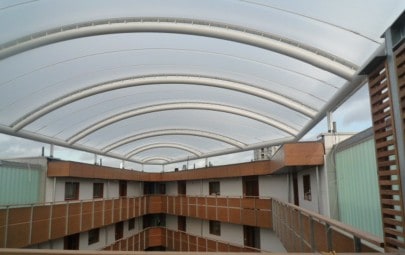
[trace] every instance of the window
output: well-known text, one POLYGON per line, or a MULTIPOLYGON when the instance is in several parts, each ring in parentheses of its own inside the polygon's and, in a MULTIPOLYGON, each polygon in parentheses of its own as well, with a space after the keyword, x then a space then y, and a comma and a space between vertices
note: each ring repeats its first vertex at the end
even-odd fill
POLYGON ((67 236, 64 237, 64 249, 67 250, 79 250, 79 246, 80 234, 78 233, 76 234, 75 234, 67 236))
POLYGON ((120 197, 126 197, 127 195, 127 181, 121 181, 123 180, 119 181, 119 193, 120 197))
POLYGON ((220 195, 220 182, 216 181, 214 182, 209 182, 209 194, 212 195, 220 195))
POLYGON ((221 235, 221 226, 219 221, 209 221, 209 228, 210 234, 211 234, 219 236, 221 235))
POLYGON ((177 182, 178 186, 178 194, 181 195, 186 195, 186 181, 179 181, 177 182))
POLYGON ((128 222, 128 230, 133 230, 135 227, 135 218, 131 218, 133 219, 129 219, 128 222))
POLYGON ((252 196, 256 197, 259 196, 259 187, 258 176, 249 176, 247 177, 243 177, 243 192, 244 196, 252 196))
POLYGON ((186 217, 182 216, 178 216, 178 230, 181 231, 186 231, 186 217))
POLYGON ((89 245, 99 242, 99 228, 95 228, 97 229, 93 229, 88 232, 88 245, 89 245))
POLYGON ((93 183, 93 198, 103 198, 103 191, 104 183, 93 183))
POLYGON ((78 200, 79 198, 79 183, 77 182, 66 182, 65 185, 65 200, 78 200))
POLYGON ((115 224, 115 239, 116 241, 123 238, 123 222, 119 222, 115 224))
POLYGON ((312 200, 311 193, 311 188, 310 175, 304 175, 303 178, 303 182, 304 196, 304 200, 312 201, 310 200, 312 200))

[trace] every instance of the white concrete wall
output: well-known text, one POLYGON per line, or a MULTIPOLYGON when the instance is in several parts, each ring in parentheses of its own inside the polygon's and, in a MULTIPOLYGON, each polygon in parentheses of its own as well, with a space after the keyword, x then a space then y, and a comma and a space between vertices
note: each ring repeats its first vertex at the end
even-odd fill
POLYGON ((143 189, 140 187, 142 187, 141 182, 132 181, 128 181, 127 186, 127 195, 128 197, 132 197, 137 196, 135 197, 142 196, 143 194, 143 189))
MULTIPOLYGON (((236 178, 231 178, 219 179, 220 183, 220 190, 221 196, 239 197, 243 196, 243 184, 241 176, 236 178)), ((210 186, 207 186, 207 190, 209 187, 210 186)))
POLYGON ((286 250, 274 232, 270 229, 261 228, 260 231, 260 240, 261 250, 267 251, 270 252, 279 252, 284 253, 288 252, 286 250))
POLYGON ((80 233, 80 237, 79 248, 81 250, 98 250, 106 246, 105 239, 105 237, 107 229, 105 228, 100 228, 99 235, 99 241, 90 245, 88 245, 88 237, 89 231, 80 233))
POLYGON ((209 222, 210 221, 187 217, 186 220, 186 230, 188 234, 194 235, 201 236, 212 239, 219 240, 223 242, 227 242, 235 244, 243 245, 243 225, 232 224, 221 222, 221 234, 220 236, 209 234, 209 222))
POLYGON ((142 225, 142 217, 136 217, 135 220, 134 229, 130 230, 128 228, 128 221, 125 221, 124 224, 124 229, 123 238, 127 238, 136 234, 143 230, 142 225))
POLYGON ((203 227, 202 227, 204 220, 202 220, 200 219, 187 217, 186 220, 186 232, 192 235, 201 236, 203 235, 203 230, 202 232, 203 227))
MULTIPOLYGON (((88 200, 93 199, 93 183, 104 183, 103 197, 106 198, 118 197, 118 182, 114 181, 111 181, 96 179, 68 178, 56 178, 55 193, 55 200, 56 202, 65 200, 65 182, 79 182, 79 200, 88 200)), ((47 188, 46 195, 46 202, 52 202, 54 194, 53 195, 54 182, 54 178, 47 178, 46 184, 47 188)))
POLYGON ((203 236, 209 238, 223 241, 224 242, 228 242, 230 243, 243 245, 243 225, 232 224, 221 222, 221 235, 219 236, 210 234, 209 231, 209 221, 203 221, 203 236))
MULTIPOLYGON (((119 181, 117 180, 108 180, 105 188, 107 193, 106 194, 107 197, 105 198, 118 198, 119 196, 119 181)), ((128 190, 128 187, 127 188, 128 190)))
POLYGON ((186 183, 186 187, 187 195, 192 196, 199 196, 203 195, 203 191, 202 187, 203 183, 202 180, 195 180, 191 181, 187 181, 186 183))
POLYGON ((173 182, 166 182, 166 194, 169 195, 173 196, 178 195, 177 182, 175 181, 171 181, 173 182))
POLYGON ((316 171, 315 168, 299 171, 297 174, 299 199, 299 206, 306 209, 316 212, 319 212, 318 207, 318 201, 317 184, 316 171), (305 175, 310 175, 311 191, 311 201, 305 200, 304 198, 303 177, 305 175))
MULTIPOLYGON (((172 230, 176 230, 177 232, 178 228, 178 217, 174 215, 171 215, 167 214, 166 217, 166 227, 172 230)), ((187 222, 186 223, 187 225, 187 222)))
POLYGON ((243 189, 242 180, 241 176, 236 178, 232 178, 214 179, 205 180, 187 181, 186 184, 187 191, 187 195, 192 196, 209 196, 209 182, 219 181, 220 185, 220 196, 226 196, 239 197, 243 195, 243 189))
POLYGON ((276 198, 282 201, 288 202, 289 196, 289 188, 288 177, 287 173, 282 175, 271 175, 259 176, 259 196, 269 197, 276 198))

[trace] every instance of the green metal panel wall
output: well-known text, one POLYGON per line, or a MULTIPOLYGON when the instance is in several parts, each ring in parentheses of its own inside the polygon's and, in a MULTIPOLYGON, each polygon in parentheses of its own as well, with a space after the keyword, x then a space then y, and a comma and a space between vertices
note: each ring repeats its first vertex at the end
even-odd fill
POLYGON ((0 206, 9 205, 28 204, 41 202, 40 185, 42 185, 44 172, 41 168, 27 164, 22 165, 4 164, 0 164, 0 206))
POLYGON ((374 234, 378 236, 383 237, 381 217, 381 210, 379 196, 375 149, 374 139, 369 139, 344 150, 336 153, 336 171, 338 191, 338 198, 340 221, 344 222, 357 228, 374 234))

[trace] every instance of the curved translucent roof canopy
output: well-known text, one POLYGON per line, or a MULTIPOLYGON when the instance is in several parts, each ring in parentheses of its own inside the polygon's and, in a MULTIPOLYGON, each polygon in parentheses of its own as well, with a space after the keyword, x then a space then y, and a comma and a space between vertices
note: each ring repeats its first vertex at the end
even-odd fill
POLYGON ((366 80, 358 74, 359 69, 385 42, 379 37, 405 9, 405 2, 401 0, 343 1, 329 1, 313 0, 304 2, 256 0, 236 1, 229 0, 119 1, 106 0, 82 1, 60 0, 18 1, 0 1, 0 132, 144 164, 163 164, 241 151, 298 140, 366 80))

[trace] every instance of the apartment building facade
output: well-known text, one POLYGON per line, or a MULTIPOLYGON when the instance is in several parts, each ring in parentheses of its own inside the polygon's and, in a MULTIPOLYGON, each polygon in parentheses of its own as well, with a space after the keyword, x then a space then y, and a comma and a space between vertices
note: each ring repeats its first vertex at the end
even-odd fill
MULTIPOLYGON (((38 191, 37 200, 31 200, 29 205, 25 204, 4 206, 0 211, 0 246, 39 249, 122 250, 166 250, 189 251, 256 251, 281 252, 299 250, 310 251, 316 248, 310 242, 298 245, 298 240, 293 241, 282 234, 284 226, 275 222, 276 213, 288 202, 308 211, 325 215, 329 213, 327 172, 324 167, 325 143, 320 142, 285 144, 271 160, 174 172, 150 173, 132 171, 45 158, 20 160, 20 163, 2 161, 2 164, 21 168, 29 178, 19 178, 24 182, 16 185, 22 187, 33 181, 33 170, 41 174, 35 179, 37 183, 24 193, 38 191)), ((8 172, 16 173, 15 168, 8 172)))

